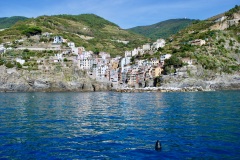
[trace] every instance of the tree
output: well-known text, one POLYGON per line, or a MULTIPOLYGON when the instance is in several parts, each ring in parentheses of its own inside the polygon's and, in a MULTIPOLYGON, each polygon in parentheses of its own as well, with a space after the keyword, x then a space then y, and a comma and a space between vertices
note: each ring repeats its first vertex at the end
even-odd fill
POLYGON ((18 61, 16 64, 17 68, 20 68, 18 69, 22 68, 22 66, 18 61))
POLYGON ((15 66, 10 62, 9 61, 6 65, 7 68, 13 68, 15 66))
POLYGON ((4 60, 2 59, 0 59, 0 66, 4 64, 4 60))
POLYGON ((66 62, 69 60, 66 58, 64 58, 63 61, 66 62))
POLYGON ((26 28, 28 29, 23 30, 22 34, 26 35, 28 37, 35 35, 41 34, 42 32, 42 30, 38 27, 35 26, 31 27, 26 28))
POLYGON ((135 62, 135 57, 131 57, 131 59, 130 60, 132 64, 135 62))
POLYGON ((177 58, 174 54, 172 57, 171 55, 171 58, 165 60, 164 63, 164 74, 174 73, 176 70, 176 68, 182 67, 183 65, 182 59, 181 61, 178 57, 177 58))
POLYGON ((174 68, 177 68, 182 67, 183 63, 182 60, 181 60, 177 57, 174 55, 172 56, 168 59, 167 58, 164 62, 164 66, 174 66, 174 68))

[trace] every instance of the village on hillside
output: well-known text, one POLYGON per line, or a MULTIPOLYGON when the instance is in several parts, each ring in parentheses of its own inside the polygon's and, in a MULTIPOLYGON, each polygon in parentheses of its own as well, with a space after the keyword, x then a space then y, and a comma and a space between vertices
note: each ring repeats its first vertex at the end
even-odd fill
MULTIPOLYGON (((110 54, 105 52, 94 53, 91 51, 87 51, 84 47, 80 47, 76 46, 74 42, 69 42, 61 36, 54 36, 51 45, 38 45, 38 47, 23 47, 13 48, 9 47, 7 48, 4 46, 10 46, 12 43, 2 44, 0 46, 0 53, 3 54, 7 52, 12 50, 33 51, 54 51, 54 55, 49 57, 48 59, 44 58, 30 57, 27 63, 22 57, 18 57, 13 60, 19 63, 23 69, 28 69, 29 65, 24 65, 32 61, 37 64, 37 69, 42 71, 45 73, 55 69, 56 65, 62 68, 76 67, 78 69, 82 70, 90 77, 95 80, 99 82, 111 82, 115 88, 124 88, 128 87, 133 88, 156 87, 156 85, 153 80, 160 77, 163 71, 164 61, 170 58, 172 54, 164 54, 158 57, 160 58, 142 59, 137 59, 133 60, 137 55, 152 54, 156 52, 159 48, 163 48, 167 42, 163 39, 159 39, 152 44, 144 44, 143 46, 136 48, 131 51, 125 51, 125 57, 118 56, 111 58, 110 54), (63 44, 67 44, 67 46, 63 48, 63 44)), ((197 39, 189 43, 193 45, 198 45, 200 46, 206 44, 205 40, 197 39)), ((193 61, 189 58, 182 58, 181 61, 187 65, 192 65, 193 61)), ((51 33, 44 33, 41 35, 35 35, 35 39, 43 36, 48 37, 52 35, 51 33)), ((21 43, 26 40, 23 39, 17 41, 21 43)), ((120 44, 124 42, 119 41, 120 44)))

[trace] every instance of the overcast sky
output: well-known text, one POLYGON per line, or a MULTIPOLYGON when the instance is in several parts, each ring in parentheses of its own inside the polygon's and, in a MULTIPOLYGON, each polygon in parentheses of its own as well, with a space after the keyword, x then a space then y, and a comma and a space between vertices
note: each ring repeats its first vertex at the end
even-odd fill
POLYGON ((227 11, 232 8, 236 5, 240 5, 240 0, 0 0, 0 17, 20 16, 33 17, 44 15, 69 14, 76 15, 86 13, 93 13, 106 19, 118 25, 122 28, 125 29, 138 26, 151 25, 165 20, 179 18, 183 18, 198 19, 202 20, 218 14, 227 11))

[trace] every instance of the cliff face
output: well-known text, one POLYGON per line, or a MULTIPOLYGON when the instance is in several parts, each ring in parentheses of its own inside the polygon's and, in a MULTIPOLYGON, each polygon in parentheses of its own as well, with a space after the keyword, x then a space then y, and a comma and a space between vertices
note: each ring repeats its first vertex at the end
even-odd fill
POLYGON ((68 70, 61 72, 51 72, 45 73, 38 71, 16 70, 15 68, 9 69, 8 69, 4 66, 0 66, 0 91, 3 92, 27 92, 44 91, 48 92, 67 91, 106 91, 111 90, 111 84, 109 83, 100 83, 93 80, 89 78, 81 71, 72 69, 73 70, 68 70))
POLYGON ((236 14, 235 12, 231 18, 227 18, 226 16, 222 16, 219 20, 219 22, 216 22, 216 24, 210 27, 212 30, 224 30, 234 25, 238 25, 240 18, 240 12, 237 12, 236 14))
POLYGON ((232 74, 222 73, 222 74, 209 70, 204 70, 200 65, 198 66, 185 66, 181 68, 178 70, 178 74, 173 76, 163 76, 163 81, 162 86, 165 87, 174 87, 178 88, 191 87, 201 87, 205 90, 226 90, 230 89, 231 90, 236 89, 240 89, 240 76, 239 72, 236 72, 232 74))
MULTIPOLYGON (((70 91, 74 92, 89 91, 108 91, 112 90, 112 84, 107 82, 103 83, 97 82, 91 79, 87 76, 82 71, 78 70, 70 69, 60 72, 55 71, 44 73, 40 71, 36 70, 37 71, 18 70, 14 68, 8 69, 4 66, 0 66, 0 92, 61 92, 70 91)), ((167 75, 163 77, 161 84, 162 88, 187 88, 185 87, 201 88, 204 90, 212 90, 235 89, 240 89, 240 73, 230 74, 223 73, 221 74, 217 74, 212 71, 208 71, 204 70, 201 66, 186 66, 179 69, 177 75, 167 75)))

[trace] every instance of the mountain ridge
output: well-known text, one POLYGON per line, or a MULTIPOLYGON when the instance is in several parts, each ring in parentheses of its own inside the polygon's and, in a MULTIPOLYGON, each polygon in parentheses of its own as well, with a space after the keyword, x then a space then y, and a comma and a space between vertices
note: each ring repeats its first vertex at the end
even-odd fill
POLYGON ((27 17, 19 16, 13 16, 11 17, 1 17, 0 20, 0 29, 3 29, 8 28, 12 26, 18 22, 19 21, 27 20, 28 18, 27 17))
POLYGON ((182 18, 178 18, 180 19, 171 19, 163 21, 151 25, 132 27, 134 28, 126 29, 131 31, 152 39, 152 40, 156 40, 160 38, 164 38, 165 39, 181 30, 190 25, 197 20, 182 18))

